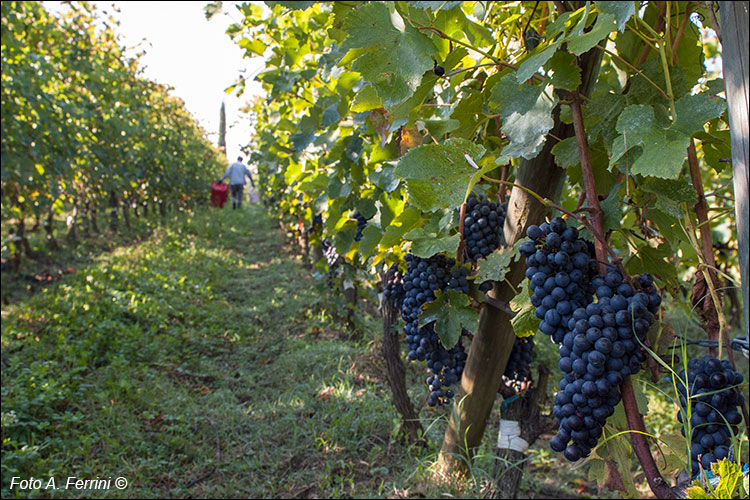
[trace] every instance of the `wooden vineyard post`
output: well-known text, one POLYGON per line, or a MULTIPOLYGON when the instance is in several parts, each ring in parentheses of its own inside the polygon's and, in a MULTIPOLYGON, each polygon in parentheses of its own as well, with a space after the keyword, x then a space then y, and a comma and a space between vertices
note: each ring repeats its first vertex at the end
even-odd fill
POLYGON ((722 56, 724 77, 730 126, 736 222, 738 241, 745 328, 750 324, 750 298, 748 261, 750 257, 750 233, 748 215, 749 210, 748 195, 750 151, 749 96, 749 66, 747 58, 749 39, 748 2, 737 2, 721 1, 720 5, 722 56))

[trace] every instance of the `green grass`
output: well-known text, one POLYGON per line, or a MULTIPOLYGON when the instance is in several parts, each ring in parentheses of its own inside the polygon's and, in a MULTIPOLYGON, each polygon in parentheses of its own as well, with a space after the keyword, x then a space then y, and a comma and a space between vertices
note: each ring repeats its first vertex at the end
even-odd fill
POLYGON ((3 309, 2 336, 3 359, 2 496, 106 496, 110 497, 193 496, 378 496, 387 494, 415 469, 402 467, 429 452, 397 444, 393 436, 397 421, 372 338, 357 341, 331 316, 336 307, 297 258, 290 254, 281 234, 259 206, 242 210, 185 215, 154 231, 152 239, 97 256, 91 265, 26 299, 3 309), (69 476, 91 479, 124 476, 130 483, 126 491, 9 491, 11 477, 56 477, 58 485, 69 476))
MULTIPOLYGON (((491 471, 496 414, 492 418, 474 477, 440 484, 429 473, 444 433, 447 408, 434 410, 424 407, 424 366, 409 364, 407 384, 427 430, 427 447, 410 446, 397 438, 399 417, 393 407, 379 352, 379 318, 362 313, 373 307, 362 303, 354 332, 341 317, 342 301, 328 294, 323 280, 316 281, 262 207, 252 205, 240 211, 206 209, 196 214, 181 214, 152 229, 150 239, 123 245, 88 259, 91 263, 32 296, 3 307, 2 318, 2 497, 324 497, 392 497, 479 496, 487 486, 487 471, 491 471), (60 489, 70 475, 83 479, 127 478, 128 488, 93 491, 60 489), (9 490, 12 477, 56 478, 58 490, 9 490)), ((585 470, 559 475, 561 460, 538 451, 530 469, 559 477, 552 485, 528 473, 521 494, 596 496, 595 489, 573 481, 586 475, 585 470)))

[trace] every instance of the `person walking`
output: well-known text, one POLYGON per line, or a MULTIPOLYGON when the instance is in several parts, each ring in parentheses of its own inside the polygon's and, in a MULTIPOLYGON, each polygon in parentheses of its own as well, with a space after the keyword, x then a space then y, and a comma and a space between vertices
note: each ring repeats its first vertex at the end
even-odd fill
POLYGON ((227 169, 224 175, 218 182, 222 182, 229 176, 233 209, 241 208, 243 195, 243 191, 245 183, 245 176, 249 177, 252 188, 255 188, 254 182, 250 172, 246 166, 242 162, 243 159, 240 155, 235 163, 231 164, 227 169))

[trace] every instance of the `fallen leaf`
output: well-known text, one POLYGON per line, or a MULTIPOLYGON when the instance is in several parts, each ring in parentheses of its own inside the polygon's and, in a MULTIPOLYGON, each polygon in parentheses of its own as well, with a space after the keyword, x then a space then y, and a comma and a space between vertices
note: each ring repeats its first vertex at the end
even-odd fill
POLYGON ((319 398, 324 401, 328 399, 333 395, 334 391, 334 387, 330 386, 329 386, 321 390, 319 394, 319 398))

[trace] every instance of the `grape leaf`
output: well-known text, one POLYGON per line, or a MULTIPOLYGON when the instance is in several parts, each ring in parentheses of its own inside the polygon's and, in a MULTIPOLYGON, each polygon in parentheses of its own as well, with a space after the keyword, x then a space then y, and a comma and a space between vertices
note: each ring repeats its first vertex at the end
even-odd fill
POLYGON ((582 54, 592 48, 598 43, 606 38, 608 34, 617 29, 615 18, 612 14, 604 13, 600 13, 594 25, 590 31, 572 36, 567 39, 568 50, 577 56, 582 54))
POLYGON ((450 349, 456 345, 460 337, 463 328, 474 331, 479 315, 470 305, 469 296, 454 290, 449 290, 441 294, 439 290, 435 292, 437 298, 433 301, 424 305, 419 318, 419 326, 421 327, 434 321, 435 323, 434 329, 445 349, 450 349))
POLYGON ((677 271, 675 267, 665 259, 675 256, 668 244, 663 243, 657 249, 646 245, 638 249, 637 255, 632 257, 627 263, 626 268, 629 274, 633 275, 647 272, 666 280, 677 280, 677 271))
POLYGON ((341 52, 345 53, 352 49, 369 49, 356 57, 351 69, 358 72, 374 86, 384 106, 389 108, 409 98, 419 86, 424 73, 433 67, 433 57, 438 51, 429 38, 400 19, 393 19, 387 6, 382 3, 374 2, 360 6, 349 13, 345 19, 342 28, 348 35, 341 48, 341 52))
POLYGON ((612 229, 617 229, 621 227, 622 211, 621 198, 617 195, 621 185, 619 184, 613 187, 606 199, 599 203, 604 215, 603 226, 605 233, 612 229))
MULTIPOLYGON (((716 487, 715 492, 716 498, 740 498, 743 496, 741 490, 744 489, 744 477, 742 466, 726 458, 712 464, 712 472, 721 479, 716 487)), ((745 491, 745 496, 749 493, 745 491)))
POLYGON ((404 239, 412 240, 411 250, 417 257, 427 258, 438 253, 444 252, 455 255, 457 251, 460 240, 460 236, 456 234, 450 236, 438 237, 435 234, 423 233, 421 234, 415 234, 410 237, 404 236, 404 239))
POLYGON ((408 198, 414 205, 426 211, 431 211, 441 208, 459 206, 464 200, 467 186, 475 170, 467 161, 464 155, 468 154, 476 162, 484 155, 485 150, 482 146, 463 139, 451 138, 443 144, 428 144, 412 149, 401 158, 395 170, 396 176, 406 179, 408 198))
POLYGON ((597 9, 601 12, 613 15, 617 23, 617 28, 620 32, 624 32, 626 23, 635 13, 635 6, 633 2, 624 1, 597 1, 596 3, 597 9))
POLYGON ((512 142, 503 150, 503 154, 514 158, 521 157, 532 159, 540 152, 546 140, 546 133, 555 125, 551 114, 558 101, 557 97, 552 86, 548 85, 540 94, 533 108, 523 114, 515 113, 504 119, 501 130, 512 142))
POLYGON ((544 66, 547 62, 555 53, 560 44, 559 42, 556 42, 543 49, 540 48, 535 50, 534 53, 524 60, 519 67, 516 73, 516 79, 519 84, 524 82, 533 76, 540 67, 544 66))
POLYGON ((411 249, 413 253, 419 257, 426 258, 441 252, 446 252, 450 254, 456 254, 460 240, 459 234, 449 235, 443 230, 444 226, 444 216, 440 212, 436 212, 428 223, 423 227, 418 227, 404 234, 403 239, 407 240, 412 242, 411 249))
POLYGON ((679 216, 675 216, 670 212, 666 212, 657 208, 649 210, 649 219, 655 224, 658 231, 665 240, 669 242, 679 242, 682 237, 684 237, 684 234, 677 224, 677 219, 684 216, 684 213, 680 209, 679 216))
POLYGON ((500 79, 492 88, 488 103, 492 111, 500 114, 500 118, 504 120, 515 113, 520 114, 525 114, 534 108, 540 95, 545 88, 543 85, 519 85, 513 72, 500 79))
POLYGON ((457 7, 463 3, 462 1, 407 1, 409 5, 419 9, 429 9, 433 11, 444 10, 451 10, 457 7))
POLYGON ((631 170, 633 174, 652 176, 668 179, 673 179, 678 177, 682 169, 683 164, 687 156, 687 148, 690 142, 689 136, 677 131, 652 128, 649 136, 643 137, 643 151, 640 157, 634 162, 631 170))
POLYGON ((247 50, 246 56, 251 57, 249 54, 255 54, 263 57, 266 47, 266 46, 260 39, 250 40, 247 38, 242 38, 237 44, 241 47, 247 50))
POLYGON ((551 83, 555 88, 570 90, 574 90, 581 84, 581 69, 578 65, 574 64, 574 56, 567 52, 559 51, 549 60, 549 69, 553 71, 551 83))
POLYGON ((315 133, 296 132, 290 136, 290 140, 293 146, 296 151, 303 151, 313 141, 315 137, 315 133))
POLYGON ((267 5, 272 9, 277 5, 283 6, 287 9, 292 10, 305 10, 316 3, 312 1, 269 1, 271 0, 263 2, 267 5))
POLYGON ((383 231, 374 224, 367 224, 362 232, 362 237, 359 243, 359 252, 363 260, 367 259, 376 249, 383 236, 383 231))
MULTIPOLYGON (((521 292, 512 299, 510 303, 511 309, 515 311, 516 315, 511 320, 511 324, 517 337, 525 337, 533 335, 537 332, 541 321, 535 316, 535 308, 531 303, 530 298, 529 281, 527 277, 521 284, 521 292)), ((522 238, 519 242, 524 241, 530 241, 526 238, 522 238)))
POLYGON ((503 124, 501 130, 512 142, 504 149, 503 153, 511 157, 522 156, 530 160, 537 155, 545 141, 545 135, 554 125, 554 121, 550 114, 558 100, 551 85, 519 85, 512 73, 505 76, 494 85, 490 95, 489 104, 492 109, 500 114, 503 124))
POLYGON ((655 124, 656 120, 652 106, 634 105, 624 109, 617 121, 616 130, 623 134, 614 140, 610 160, 610 166, 614 165, 629 149, 638 146, 642 147, 641 155, 632 164, 631 173, 669 179, 678 177, 687 154, 686 151, 689 144, 689 136, 679 130, 667 129, 662 128, 655 124))
POLYGON ((410 207, 406 207, 396 218, 389 222, 379 246, 381 250, 386 250, 400 243, 402 237, 407 232, 418 224, 421 219, 421 215, 420 211, 410 207))
POLYGON ((475 91, 460 100, 453 110, 450 118, 458 120, 460 125, 458 129, 452 133, 453 137, 458 137, 466 139, 470 139, 474 136, 479 123, 479 117, 482 116, 484 103, 483 98, 483 94, 477 91, 475 91))
POLYGON ((502 281, 508 271, 508 267, 512 260, 519 255, 518 250, 519 243, 517 242, 513 248, 507 247, 492 253, 484 259, 479 259, 478 268, 476 279, 478 283, 491 280, 496 281, 502 281))
POLYGON ((439 139, 445 134, 457 129, 460 127, 460 121, 453 119, 447 120, 425 120, 425 125, 429 131, 430 135, 439 139))
POLYGON ((380 108, 382 107, 382 103, 374 87, 368 84, 359 91, 356 94, 351 105, 351 110, 356 113, 370 110, 380 108))
POLYGON ((697 196, 692 185, 685 181, 679 181, 654 178, 649 178, 640 186, 644 191, 654 193, 660 196, 665 196, 678 202, 686 202, 692 205, 697 203, 697 196))
POLYGON ((339 255, 345 255, 349 250, 354 242, 357 231, 357 223, 353 220, 346 220, 344 224, 339 228, 338 228, 333 237, 333 243, 339 255))
POLYGON ((580 162, 580 158, 578 150, 577 141, 575 137, 569 137, 559 142, 552 148, 552 152, 555 157, 555 163, 561 168, 567 169, 566 168, 578 165, 580 162))
POLYGON ((398 186, 401 180, 396 176, 392 167, 383 167, 377 182, 376 185, 387 193, 394 191, 398 186))
POLYGON ((341 120, 341 116, 337 108, 339 104, 332 104, 323 112, 321 120, 321 128, 327 128, 331 125, 340 121, 341 120))
POLYGON ((687 95, 678 100, 675 104, 677 114, 674 122, 671 128, 689 136, 704 130, 705 123, 710 120, 719 117, 726 110, 726 102, 718 97, 713 97, 701 92, 701 94, 687 95))
POLYGON ((651 128, 655 121, 655 117, 653 107, 646 105, 631 105, 624 109, 618 118, 616 125, 616 130, 621 133, 630 135, 627 143, 638 144, 640 138, 643 133, 651 128))

